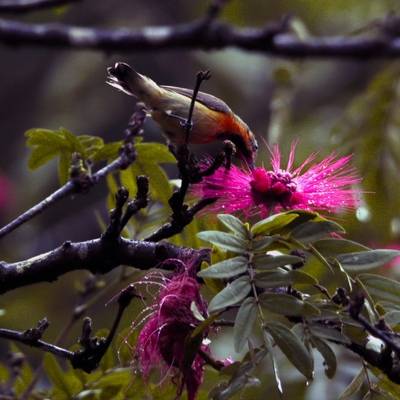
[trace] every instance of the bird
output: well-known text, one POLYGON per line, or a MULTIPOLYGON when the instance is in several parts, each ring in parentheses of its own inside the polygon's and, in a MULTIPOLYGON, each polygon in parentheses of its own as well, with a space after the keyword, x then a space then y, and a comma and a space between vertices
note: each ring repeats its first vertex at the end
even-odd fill
POLYGON ((114 66, 107 68, 107 74, 106 83, 131 96, 135 97, 145 105, 146 109, 153 119, 161 128, 170 143, 178 146, 186 143, 193 144, 205 144, 220 140, 230 140, 235 146, 237 156, 246 162, 249 168, 253 169, 255 161, 258 145, 254 135, 248 126, 240 117, 236 115, 224 101, 210 94, 198 91, 194 105, 191 129, 188 137, 186 133, 186 124, 194 90, 179 87, 159 85, 150 78, 137 72, 128 64, 118 61, 114 66))

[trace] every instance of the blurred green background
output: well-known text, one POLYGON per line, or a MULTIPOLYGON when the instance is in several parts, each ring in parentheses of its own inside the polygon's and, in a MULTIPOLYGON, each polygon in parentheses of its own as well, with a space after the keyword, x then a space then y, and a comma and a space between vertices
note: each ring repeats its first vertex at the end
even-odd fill
MULTIPOLYGON (((292 139, 299 138, 298 162, 315 150, 323 156, 334 150, 341 154, 354 153, 354 163, 363 177, 362 187, 365 192, 362 205, 354 216, 337 217, 347 229, 349 238, 376 247, 400 247, 400 120, 398 114, 400 65, 397 61, 301 60, 286 60, 231 49, 211 52, 195 51, 170 51, 118 54, 105 54, 99 52, 0 46, 0 89, 0 165, 1 173, 10 183, 12 193, 8 204, 0 216, 1 224, 5 223, 55 189, 58 185, 56 164, 52 163, 35 172, 28 172, 24 132, 33 127, 56 129, 61 126, 77 134, 89 134, 101 136, 107 141, 120 139, 133 109, 133 100, 104 84, 106 68, 117 61, 125 61, 160 83, 193 88, 195 74, 200 69, 211 69, 212 78, 202 89, 222 98, 245 120, 257 135, 261 146, 259 162, 269 163, 264 141, 279 142, 287 155, 292 139)), ((297 31, 303 35, 350 35, 363 26, 367 35, 381 34, 370 22, 400 11, 400 3, 396 0, 338 0, 334 1, 292 0, 280 1, 232 0, 223 11, 222 19, 238 25, 259 26, 288 14, 295 15, 297 31)), ((83 240, 98 236, 101 231, 95 212, 106 215, 106 184, 100 184, 86 195, 78 195, 72 200, 65 200, 0 241, 0 257, 8 261, 23 259, 51 249, 67 240, 83 240)), ((198 0, 86 0, 78 4, 49 11, 36 12, 19 19, 34 22, 63 22, 76 25, 111 27, 136 27, 187 22, 204 14, 209 2, 198 0)), ((0 297, 0 309, 7 311, 0 318, 1 327, 24 329, 35 325, 38 319, 47 316, 51 323, 45 339, 54 340, 62 328, 76 301, 76 287, 83 279, 85 273, 73 273, 51 284, 42 284, 18 290, 0 297)), ((347 354, 335 379, 329 382, 320 372, 310 387, 304 387, 304 380, 292 368, 284 378, 289 399, 335 399, 360 365, 347 354)), ((88 311, 97 328, 108 326, 115 311, 115 305, 104 306, 119 289, 115 285, 88 311)), ((157 126, 150 119, 145 126, 145 141, 164 141, 157 126)), ((264 398, 266 389, 274 399, 267 375, 263 385, 244 394, 245 398, 264 398)), ((217 354, 223 356, 232 351, 231 339, 228 335, 217 339, 216 348, 217 354)), ((394 264, 382 272, 394 277, 400 273, 394 264)), ((77 325, 64 342, 70 344, 79 333, 77 325)), ((30 359, 37 363, 42 355, 36 351, 28 351, 30 359)), ((0 353, 6 353, 8 343, 0 341, 0 353)), ((133 317, 128 312, 122 325, 128 326, 133 317)), ((110 280, 121 271, 115 271, 104 279, 110 280)), ((171 177, 176 177, 176 170, 170 169, 171 177)))

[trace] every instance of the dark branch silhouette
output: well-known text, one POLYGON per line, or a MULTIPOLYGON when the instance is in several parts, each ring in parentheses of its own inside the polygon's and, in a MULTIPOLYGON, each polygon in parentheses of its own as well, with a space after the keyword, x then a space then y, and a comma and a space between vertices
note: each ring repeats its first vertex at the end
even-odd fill
POLYGON ((96 273, 104 274, 121 265, 126 265, 145 270, 157 267, 164 267, 160 264, 169 258, 190 259, 198 262, 209 259, 209 250, 195 250, 187 248, 178 247, 168 243, 155 243, 130 240, 122 238, 116 241, 110 242, 101 238, 76 243, 68 242, 51 251, 29 259, 13 263, 0 262, 0 294, 4 293, 17 288, 39 282, 50 282, 69 272, 77 270, 86 270, 96 273))
POLYGON ((10 13, 17 14, 26 13, 38 10, 60 6, 78 2, 83 0, 0 0, 0 13, 10 13))
POLYGON ((0 19, 0 43, 12 46, 41 46, 76 49, 86 49, 111 52, 125 52, 179 49, 206 50, 213 50, 234 47, 242 50, 258 52, 278 56, 292 58, 338 57, 367 59, 371 58, 396 57, 400 56, 400 38, 394 37, 347 37, 343 36, 323 37, 311 37, 305 40, 299 39, 294 35, 287 33, 287 18, 280 22, 274 22, 260 28, 253 27, 239 28, 218 21, 202 19, 189 23, 172 26, 161 26, 136 29, 125 28, 105 29, 71 26, 60 24, 31 24, 22 22, 0 19))
POLYGON ((74 368, 81 369, 88 373, 96 369, 112 342, 124 312, 131 302, 133 298, 138 297, 133 286, 130 285, 119 293, 117 301, 118 303, 118 311, 107 337, 102 337, 92 336, 92 321, 88 317, 84 319, 82 327, 82 334, 78 341, 82 348, 74 352, 53 344, 43 341, 42 337, 49 324, 47 319, 40 320, 37 327, 21 332, 14 330, 0 328, 0 338, 2 338, 18 342, 31 346, 65 359, 69 360, 74 368))
POLYGON ((86 49, 110 52, 131 52, 178 49, 207 50, 214 50, 232 47, 247 51, 256 52, 277 56, 291 58, 318 58, 329 57, 367 59, 372 58, 394 58, 400 56, 400 38, 380 36, 373 37, 367 36, 350 37, 342 36, 320 37, 311 37, 303 40, 288 32, 288 26, 287 19, 269 24, 262 28, 252 27, 240 28, 224 23, 206 18, 189 23, 172 26, 160 26, 137 29, 124 28, 106 29, 72 26, 60 24, 32 24, 16 21, 0 19, 0 43, 13 46, 25 46, 29 45, 75 49, 86 49))

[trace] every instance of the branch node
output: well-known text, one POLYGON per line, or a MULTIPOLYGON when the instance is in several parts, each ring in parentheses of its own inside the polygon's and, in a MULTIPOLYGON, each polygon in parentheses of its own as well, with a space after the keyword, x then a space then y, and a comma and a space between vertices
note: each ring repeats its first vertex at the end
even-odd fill
POLYGON ((120 292, 118 299, 118 303, 121 308, 125 308, 129 305, 133 298, 137 297, 138 298, 142 298, 142 296, 138 295, 133 284, 130 284, 120 292))
POLYGON ((38 322, 36 327, 34 328, 27 329, 27 330, 23 332, 23 337, 27 340, 32 341, 30 342, 35 342, 41 339, 44 333, 49 326, 49 322, 47 318, 45 317, 38 322))

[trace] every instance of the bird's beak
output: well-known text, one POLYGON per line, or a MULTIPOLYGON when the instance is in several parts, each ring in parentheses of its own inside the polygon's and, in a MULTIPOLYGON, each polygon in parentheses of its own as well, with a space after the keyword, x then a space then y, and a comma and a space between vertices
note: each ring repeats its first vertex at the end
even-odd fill
POLYGON ((254 162, 253 158, 245 160, 247 161, 247 164, 250 169, 250 170, 254 170, 255 168, 255 160, 254 162))

